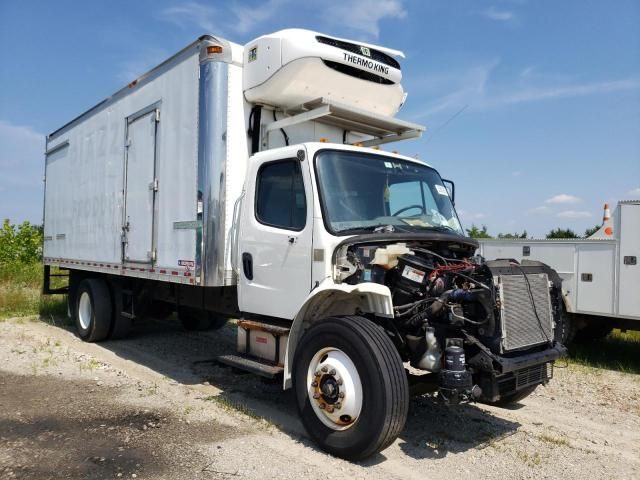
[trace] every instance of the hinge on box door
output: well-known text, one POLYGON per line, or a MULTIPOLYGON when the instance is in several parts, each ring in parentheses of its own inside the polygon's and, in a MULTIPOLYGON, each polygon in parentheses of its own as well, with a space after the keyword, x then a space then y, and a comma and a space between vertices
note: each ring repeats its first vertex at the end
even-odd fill
POLYGON ((155 122, 159 122, 160 120, 160 112, 157 108, 155 111, 155 117, 154 115, 155 122))
POLYGON ((157 258, 157 250, 158 249, 154 248, 152 250, 147 253, 148 258, 152 261, 150 262, 155 262, 157 258))
POLYGON ((157 192, 159 187, 159 182, 157 178, 153 178, 155 179, 149 184, 149 190, 151 190, 155 192, 157 192))
POLYGON ((125 142, 125 148, 129 148, 131 146, 132 142, 130 138, 128 138, 125 142))

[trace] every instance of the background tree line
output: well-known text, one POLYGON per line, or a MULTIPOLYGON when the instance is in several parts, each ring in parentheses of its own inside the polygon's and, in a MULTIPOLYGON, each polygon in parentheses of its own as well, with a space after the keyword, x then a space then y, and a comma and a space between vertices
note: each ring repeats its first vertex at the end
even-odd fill
MULTIPOLYGON (((584 236, 580 236, 570 229, 556 228, 551 230, 546 236, 547 239, 562 239, 585 238, 590 236, 600 228, 600 224, 593 227, 585 229, 584 236)), ((467 228, 466 231, 469 236, 473 238, 485 239, 495 238, 489 233, 486 224, 479 227, 474 224, 472 224, 471 228, 467 228)), ((501 239, 525 239, 529 238, 525 229, 522 233, 498 233, 496 238, 501 239)))

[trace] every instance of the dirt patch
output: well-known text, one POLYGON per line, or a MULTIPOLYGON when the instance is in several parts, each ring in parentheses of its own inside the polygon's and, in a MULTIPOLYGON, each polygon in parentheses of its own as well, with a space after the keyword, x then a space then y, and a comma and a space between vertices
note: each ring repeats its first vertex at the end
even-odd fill
POLYGON ((299 420, 291 392, 282 392, 279 383, 266 383, 252 375, 243 375, 214 363, 214 356, 235 351, 235 333, 231 324, 217 332, 184 332, 177 322, 141 321, 128 339, 92 344, 83 343, 66 329, 24 319, 0 322, 0 478, 119 478, 183 479, 238 478, 321 479, 332 478, 393 479, 550 478, 581 479, 587 475, 593 478, 640 478, 640 376, 579 365, 556 369, 552 382, 509 410, 474 403, 449 409, 427 394, 412 397, 407 426, 393 445, 363 462, 350 463, 323 453, 307 436, 299 420))
POLYGON ((205 442, 221 442, 242 433, 212 421, 205 424, 193 425, 180 421, 169 411, 158 409, 137 409, 117 401, 120 392, 118 388, 101 386, 92 381, 67 380, 59 376, 20 376, 0 370, 0 455, 1 473, 8 478, 42 479, 55 478, 91 478, 144 477, 166 473, 175 468, 172 458, 180 458, 180 466, 206 466, 207 458, 187 446, 205 442))

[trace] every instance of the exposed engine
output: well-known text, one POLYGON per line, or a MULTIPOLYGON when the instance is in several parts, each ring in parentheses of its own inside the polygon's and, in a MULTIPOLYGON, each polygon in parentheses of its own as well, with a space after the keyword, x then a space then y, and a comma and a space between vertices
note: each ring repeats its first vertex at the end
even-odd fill
POLYGON ((565 349, 554 341, 554 325, 561 320, 560 279, 554 271, 540 262, 518 262, 511 260, 487 262, 472 256, 473 249, 460 246, 429 244, 427 249, 424 242, 384 244, 353 244, 339 247, 336 258, 336 279, 346 283, 376 282, 390 288, 394 307, 394 319, 377 319, 391 336, 405 362, 410 362, 412 367, 434 373, 440 398, 449 404, 478 399, 494 401, 523 389, 547 382, 552 376, 552 363, 565 349))

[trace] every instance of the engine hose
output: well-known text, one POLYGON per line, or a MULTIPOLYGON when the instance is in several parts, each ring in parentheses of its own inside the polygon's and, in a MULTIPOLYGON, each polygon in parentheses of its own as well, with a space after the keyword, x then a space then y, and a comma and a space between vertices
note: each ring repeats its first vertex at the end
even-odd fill
MULTIPOLYGON (((422 312, 415 315, 409 319, 408 324, 412 326, 417 326, 434 317, 440 314, 442 310, 446 308, 449 302, 458 303, 469 303, 479 300, 475 297, 483 293, 483 291, 478 289, 468 290, 458 288, 446 291, 434 301, 422 312)), ((488 319, 485 319, 482 324, 486 323, 488 319)))

